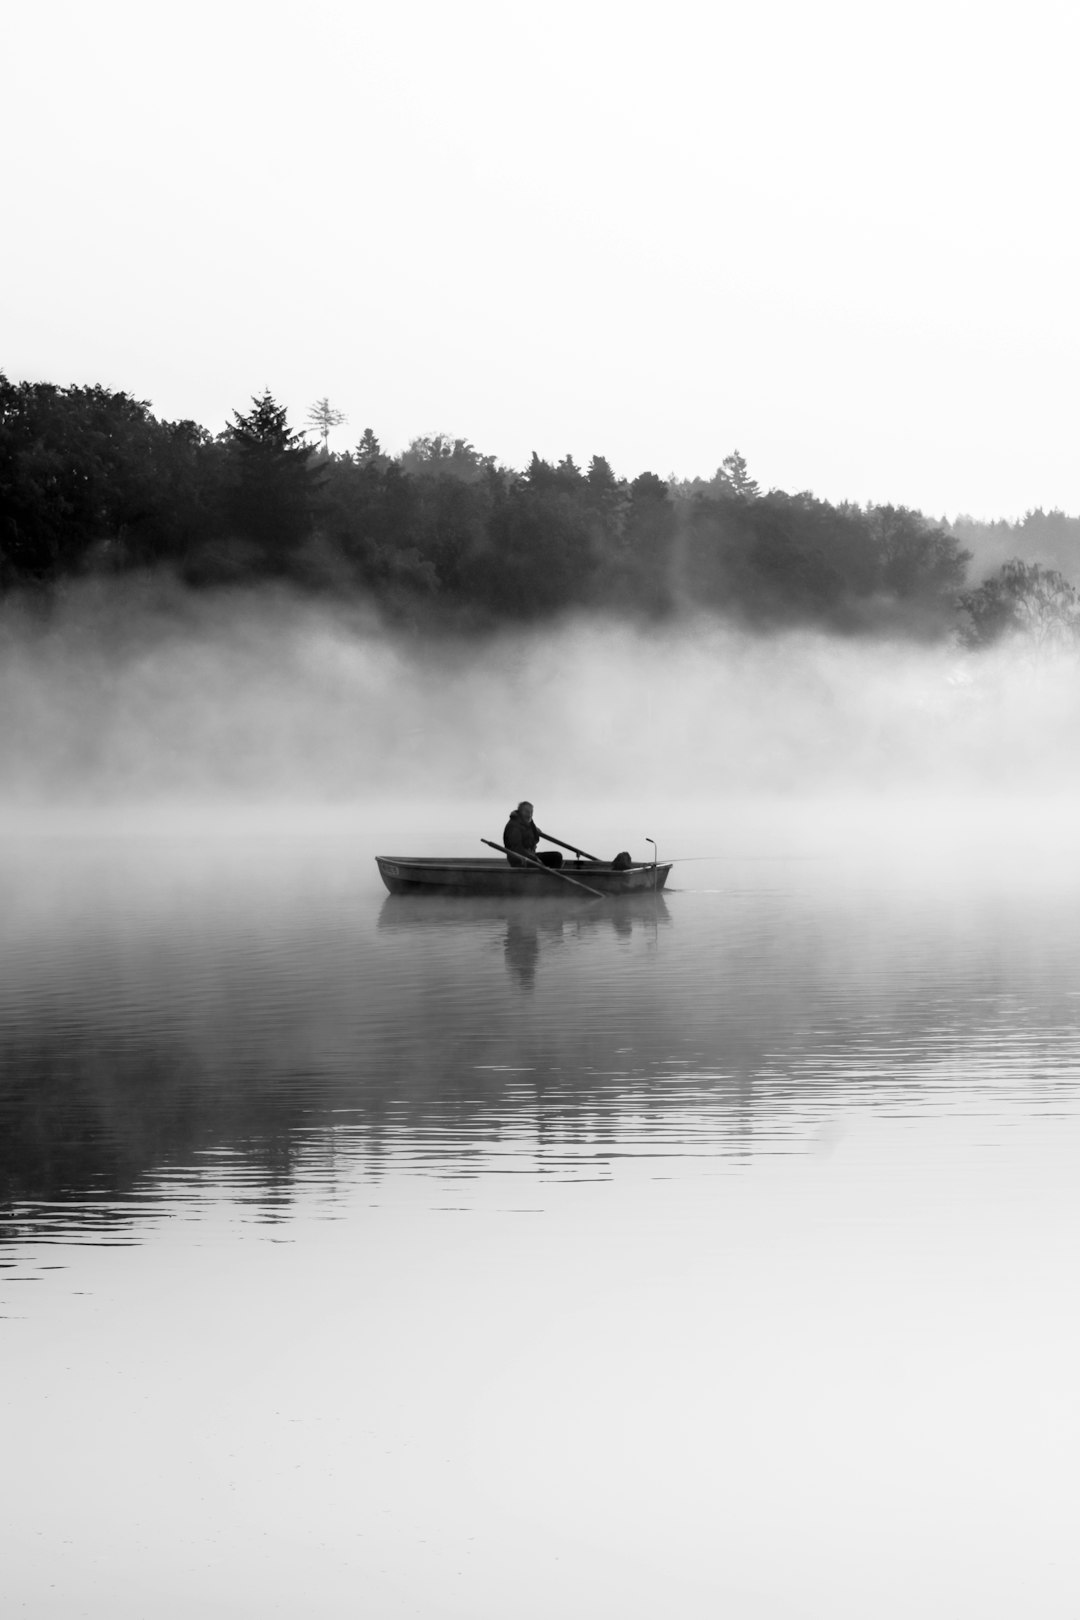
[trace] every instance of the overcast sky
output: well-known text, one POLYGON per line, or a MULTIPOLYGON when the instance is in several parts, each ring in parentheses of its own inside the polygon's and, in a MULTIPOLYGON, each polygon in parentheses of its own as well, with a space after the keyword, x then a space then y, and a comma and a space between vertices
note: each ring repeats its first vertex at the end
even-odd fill
POLYGON ((0 366, 11 378, 106 384, 149 400, 159 416, 194 418, 215 431, 267 385, 299 424, 324 394, 350 418, 330 443, 342 450, 369 424, 395 452, 417 434, 446 431, 517 467, 530 457, 605 454, 619 473, 708 474, 736 446, 764 486, 915 505, 935 515, 1015 516, 1038 504, 1080 512, 1080 262, 1076 190, 1076 8, 1072 4, 753 0, 735 5, 596 3, 321 4, 2 0, 6 156, 0 270, 0 366))

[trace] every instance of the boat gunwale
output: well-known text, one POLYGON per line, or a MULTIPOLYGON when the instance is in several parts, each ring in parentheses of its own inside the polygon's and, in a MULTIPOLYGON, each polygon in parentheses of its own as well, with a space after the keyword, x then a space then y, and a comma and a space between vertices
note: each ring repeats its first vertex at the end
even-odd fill
POLYGON ((526 865, 514 866, 504 859, 485 857, 406 857, 391 855, 376 855, 375 860, 381 865, 385 862, 398 867, 426 870, 443 869, 462 871, 526 873, 533 870, 540 876, 545 871, 616 873, 634 870, 669 870, 672 862, 633 861, 629 866, 616 867, 611 861, 569 861, 559 867, 543 868, 526 865))

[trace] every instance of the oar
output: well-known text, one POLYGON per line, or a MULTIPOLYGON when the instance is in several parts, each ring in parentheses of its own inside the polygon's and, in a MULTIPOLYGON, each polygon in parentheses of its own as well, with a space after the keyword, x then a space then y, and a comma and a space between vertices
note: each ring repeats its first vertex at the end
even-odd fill
POLYGON ((501 844, 482 838, 482 843, 507 855, 513 855, 533 866, 582 890, 595 898, 605 898, 601 893, 570 877, 557 868, 549 867, 542 862, 524 854, 519 851, 511 851, 501 844))
POLYGON ((539 836, 545 840, 588 860, 602 863, 600 858, 583 851, 537 829, 539 836))

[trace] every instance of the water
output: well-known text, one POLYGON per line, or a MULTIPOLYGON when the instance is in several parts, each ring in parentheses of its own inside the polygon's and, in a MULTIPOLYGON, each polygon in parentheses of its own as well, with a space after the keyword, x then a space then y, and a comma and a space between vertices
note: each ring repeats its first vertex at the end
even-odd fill
POLYGON ((667 898, 590 906, 554 893, 546 904, 411 902, 381 892, 371 855, 422 848, 416 829, 389 822, 363 833, 11 837, 0 861, 0 1346, 3 1350, 0 1581, 5 1614, 49 1617, 642 1615, 835 1616, 1075 1615, 1080 1605, 1072 1479, 1080 1436, 1080 1314, 1074 1290, 1080 1222, 1080 862, 1044 841, 1003 862, 994 838, 931 862, 904 849, 857 858, 842 838, 742 836, 733 855, 678 867, 667 898))

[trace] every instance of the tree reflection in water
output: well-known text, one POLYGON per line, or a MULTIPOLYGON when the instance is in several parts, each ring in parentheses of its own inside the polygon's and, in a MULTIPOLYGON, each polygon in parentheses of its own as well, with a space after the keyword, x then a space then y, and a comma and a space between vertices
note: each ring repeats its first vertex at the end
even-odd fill
POLYGON ((1056 888, 1042 896, 843 891, 807 880, 803 889, 747 887, 595 902, 384 898, 380 908, 309 888, 260 907, 250 900, 214 910, 199 892, 185 912, 175 902, 110 916, 87 905, 85 921, 50 910, 27 949, 25 926, 0 958, 0 1244, 28 1231, 102 1227, 157 1208, 164 1215, 205 1193, 248 1203, 257 1220, 277 1220, 303 1182, 333 1191, 348 1167, 372 1182, 392 1167, 426 1175, 471 1175, 528 1140, 546 1162, 578 1154, 758 1154, 854 1105, 901 1107, 984 1085, 1048 1108, 1071 1096, 1080 1045, 1075 1018, 1076 905, 1056 888))

